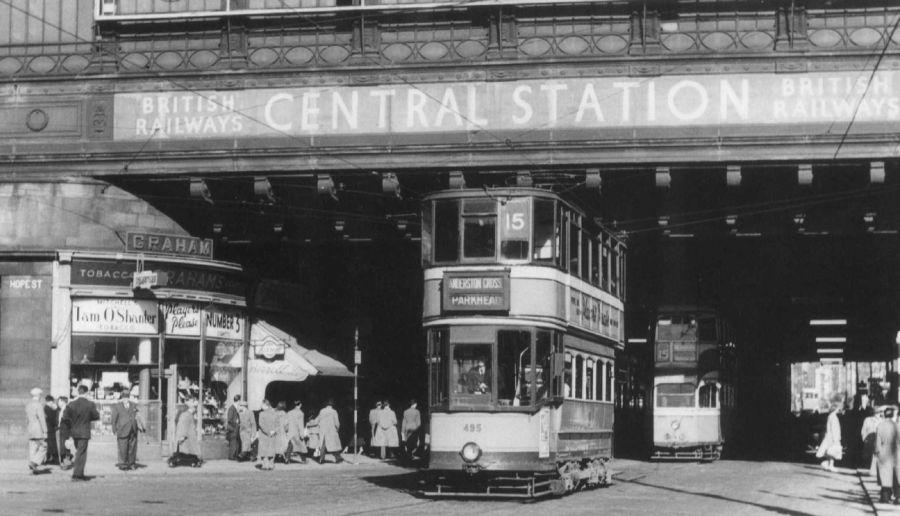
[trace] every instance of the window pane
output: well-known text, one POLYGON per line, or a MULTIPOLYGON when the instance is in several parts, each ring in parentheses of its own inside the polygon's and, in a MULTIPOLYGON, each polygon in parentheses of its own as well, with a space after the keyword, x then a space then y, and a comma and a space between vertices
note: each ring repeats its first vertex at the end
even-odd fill
POLYGON ((576 275, 579 274, 579 239, 580 233, 579 229, 574 222, 570 222, 569 227, 569 252, 568 256, 569 260, 568 270, 570 274, 576 275))
POLYGON ((587 400, 591 400, 595 399, 594 392, 595 394, 594 359, 588 359, 586 366, 586 390, 585 397, 587 400))
POLYGON ((559 234, 556 262, 560 269, 565 270, 568 265, 567 255, 568 257, 568 234, 568 214, 562 207, 559 211, 557 226, 557 230, 559 234))
POLYGON ((422 214, 421 237, 421 254, 423 267, 430 264, 435 260, 432 256, 433 247, 432 238, 433 230, 432 226, 433 222, 432 212, 433 206, 433 202, 428 202, 424 204, 422 214))
POLYGON ((436 262, 458 261, 459 233, 459 220, 458 205, 457 201, 435 201, 434 238, 434 253, 436 262))
POLYGON ((713 408, 717 407, 717 403, 718 389, 715 383, 706 383, 699 389, 699 406, 705 408, 713 408))
POLYGON ((582 356, 578 355, 575 359, 575 384, 574 397, 577 399, 583 399, 584 397, 583 389, 584 371, 584 360, 582 356))
POLYGON ((460 404, 490 404, 492 399, 491 358, 491 344, 455 344, 453 348, 453 360, 451 366, 451 385, 455 386, 454 402, 460 404))
POLYGON ((614 396, 614 390, 615 382, 614 369, 613 362, 606 362, 606 401, 612 401, 614 396))
POLYGON ((501 257, 509 259, 527 259, 529 252, 529 236, 531 232, 530 209, 529 199, 512 199, 500 207, 501 219, 501 257))
POLYGON ((555 237, 554 216, 555 203, 553 201, 541 199, 534 199, 534 243, 533 260, 548 263, 552 263, 555 237))
POLYGON ((580 271, 580 275, 583 279, 588 280, 590 279, 589 273, 590 257, 590 243, 591 241, 588 234, 582 231, 581 233, 581 248, 580 271))
POLYGON ((530 390, 533 380, 533 370, 531 362, 531 333, 527 331, 509 330, 500 330, 498 334, 498 401, 501 406, 525 406, 530 405, 531 394, 530 390))
POLYGON ((687 383, 684 384, 661 384, 657 386, 657 407, 694 407, 694 385, 687 383))
POLYGON ((618 270, 619 264, 619 258, 618 249, 614 248, 612 251, 611 260, 611 266, 610 293, 617 295, 619 290, 619 274, 618 270))
POLYGON ((552 336, 551 332, 544 330, 538 330, 536 337, 535 353, 536 359, 535 383, 536 397, 538 401, 549 398, 549 388, 552 371, 551 365, 552 351, 551 340, 552 336))
POLYGON ((497 202, 492 199, 464 199, 464 204, 463 213, 467 215, 470 214, 489 214, 493 215, 496 214, 496 210, 497 202))
POLYGON ((565 355, 564 378, 563 376, 564 386, 564 395, 567 399, 572 396, 574 391, 573 388, 573 376, 572 372, 573 364, 573 357, 570 353, 566 353, 565 355))
POLYGON ((447 369, 446 365, 447 355, 447 339, 448 335, 446 331, 441 329, 429 330, 429 348, 428 352, 429 384, 431 405, 442 405, 447 399, 447 369))
POLYGON ((496 216, 466 216, 464 220, 464 258, 492 258, 496 256, 496 216))
MULTIPOLYGON (((600 271, 600 248, 596 240, 591 240, 591 247, 590 282, 599 287, 601 274, 600 271)), ((423 240, 424 242, 424 235, 423 240)))
POLYGON ((610 268, 609 251, 608 247, 605 244, 602 249, 601 272, 602 275, 601 280, 601 288, 608 291, 609 289, 610 268))

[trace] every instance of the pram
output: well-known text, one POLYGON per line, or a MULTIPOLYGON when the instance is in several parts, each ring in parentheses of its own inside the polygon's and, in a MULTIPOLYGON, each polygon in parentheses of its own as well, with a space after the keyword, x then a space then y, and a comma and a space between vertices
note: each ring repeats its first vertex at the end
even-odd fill
POLYGON ((184 453, 176 450, 169 458, 167 462, 169 467, 188 466, 198 468, 202 465, 203 462, 197 455, 184 453))

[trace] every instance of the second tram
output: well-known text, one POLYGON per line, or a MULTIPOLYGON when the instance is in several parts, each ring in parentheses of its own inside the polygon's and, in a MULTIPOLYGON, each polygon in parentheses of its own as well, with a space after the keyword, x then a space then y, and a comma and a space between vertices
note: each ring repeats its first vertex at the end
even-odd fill
POLYGON ((654 366, 652 421, 652 449, 651 458, 663 460, 693 459, 698 460, 715 460, 721 457, 734 404, 734 347, 726 321, 713 310, 693 307, 671 307, 661 309, 656 317, 653 348, 654 366))
POLYGON ((553 192, 536 188, 450 189, 432 194, 424 199, 422 241, 424 273, 423 323, 427 333, 431 448, 429 468, 432 481, 425 494, 432 496, 539 497, 609 483, 607 464, 612 452, 615 350, 623 348, 624 245, 612 232, 595 224, 592 218, 553 192))

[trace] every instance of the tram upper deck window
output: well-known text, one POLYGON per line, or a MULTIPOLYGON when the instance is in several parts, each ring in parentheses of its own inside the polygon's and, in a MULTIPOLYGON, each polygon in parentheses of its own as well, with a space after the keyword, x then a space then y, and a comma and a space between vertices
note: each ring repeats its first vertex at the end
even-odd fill
POLYGON ((699 388, 699 407, 704 408, 718 408, 718 387, 716 383, 712 382, 706 382, 699 388))
POLYGON ((533 201, 534 223, 534 245, 532 259, 536 262, 549 263, 553 263, 554 259, 554 255, 558 255, 556 238, 556 232, 554 215, 555 207, 555 203, 550 200, 535 198, 533 201))
POLYGON ((687 383, 672 383, 668 384, 659 384, 657 387, 657 407, 667 407, 671 408, 688 407, 694 407, 694 385, 687 383))
POLYGON ((579 265, 580 229, 576 224, 576 216, 570 214, 569 235, 568 270, 569 273, 576 276, 580 274, 579 265))
POLYGON ((496 257, 496 207, 497 203, 492 199, 485 200, 481 199, 463 199, 463 258, 484 258, 488 259, 496 257))
POLYGON ((459 246, 459 206, 457 200, 443 200, 435 202, 434 217, 434 241, 433 246, 435 262, 452 262, 458 260, 459 246))
POLYGON ((531 394, 529 388, 533 381, 533 372, 531 350, 531 335, 530 331, 512 330, 500 330, 497 335, 498 349, 497 363, 498 377, 497 376, 498 402, 500 406, 526 406, 531 404, 531 394))
POLYGON ((453 401, 458 404, 474 405, 491 404, 492 398, 491 355, 492 344, 467 344, 454 344, 450 379, 451 385, 455 386, 455 392, 453 396, 453 401))

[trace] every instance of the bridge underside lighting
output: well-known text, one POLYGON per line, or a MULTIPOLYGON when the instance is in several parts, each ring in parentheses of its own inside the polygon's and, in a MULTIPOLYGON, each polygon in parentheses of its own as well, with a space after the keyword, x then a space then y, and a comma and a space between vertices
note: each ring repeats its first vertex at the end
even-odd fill
POLYGON ((847 319, 812 319, 809 323, 810 326, 842 326, 847 324, 847 319))

